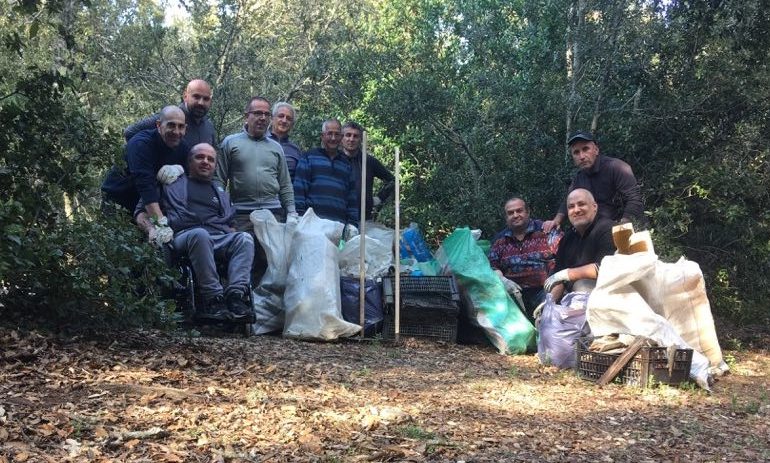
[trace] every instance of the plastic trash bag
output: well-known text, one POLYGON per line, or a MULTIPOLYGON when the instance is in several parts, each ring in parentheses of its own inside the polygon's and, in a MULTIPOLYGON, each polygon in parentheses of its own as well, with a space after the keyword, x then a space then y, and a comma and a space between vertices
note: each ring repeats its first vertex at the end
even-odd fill
POLYGON ((409 227, 402 231, 400 244, 401 254, 401 258, 407 258, 411 256, 415 258, 419 262, 425 262, 433 260, 433 256, 420 231, 418 224, 412 222, 409 227))
MULTIPOLYGON (((364 328, 366 336, 373 336, 379 329, 384 319, 382 288, 382 282, 368 279, 365 282, 364 328)), ((360 294, 360 282, 359 277, 354 278, 344 276, 340 279, 342 310, 343 319, 360 326, 360 306, 359 302, 360 294)))
POLYGON ((343 224, 317 217, 311 209, 307 210, 298 223, 289 257, 290 262, 284 298, 285 311, 285 324, 283 334, 286 337, 308 340, 330 340, 355 334, 360 330, 359 326, 345 321, 342 317, 339 279, 338 250, 336 245, 342 234, 343 224))
POLYGON ((570 292, 563 297, 560 304, 555 303, 551 294, 547 294, 538 328, 539 332, 538 345, 538 359, 542 365, 553 365, 559 368, 572 368, 576 367, 575 343, 580 337, 588 335, 591 331, 587 328, 586 319, 586 309, 589 293, 579 292, 570 292))
MULTIPOLYGON (((687 285, 675 284, 680 278, 675 274, 665 275, 673 270, 666 265, 661 267, 658 263, 658 257, 653 253, 638 253, 630 255, 615 255, 605 257, 602 261, 596 286, 589 300, 587 318, 595 337, 616 333, 645 336, 655 341, 659 346, 683 348, 694 348, 690 375, 700 387, 708 390, 709 360, 700 351, 683 339, 682 326, 709 322, 709 332, 713 331, 713 320, 707 305, 698 317, 684 301, 689 299, 687 292, 680 293, 687 285), (677 312, 681 319, 677 327, 668 320, 677 312)), ((715 362, 721 362, 721 354, 714 336, 712 351, 715 362)), ((696 285, 702 285, 700 279, 684 278, 680 280, 696 285)), ((705 331, 706 325, 699 328, 705 331)), ((718 363, 714 367, 720 368, 718 363)))
POLYGON ((256 319, 252 327, 252 334, 263 334, 282 330, 284 326, 285 313, 283 303, 283 298, 286 287, 286 283, 289 265, 289 251, 296 227, 296 223, 280 224, 269 210, 255 210, 250 215, 250 219, 254 227, 254 234, 266 253, 267 261, 267 269, 258 287, 252 289, 252 296, 256 319))
POLYGON ((493 345, 502 353, 520 354, 534 349, 536 333, 534 327, 507 293, 501 281, 491 267, 485 253, 473 238, 468 227, 457 229, 445 239, 436 255, 439 263, 444 267, 449 268, 456 278, 459 285, 465 289, 473 305, 469 310, 470 314, 482 328, 493 345))
MULTIPOLYGON (((365 256, 364 269, 366 278, 370 279, 385 276, 393 262, 392 240, 390 243, 385 243, 365 235, 365 256)), ((358 235, 346 243, 339 256, 340 273, 344 276, 357 277, 360 275, 360 255, 361 235, 358 235)))

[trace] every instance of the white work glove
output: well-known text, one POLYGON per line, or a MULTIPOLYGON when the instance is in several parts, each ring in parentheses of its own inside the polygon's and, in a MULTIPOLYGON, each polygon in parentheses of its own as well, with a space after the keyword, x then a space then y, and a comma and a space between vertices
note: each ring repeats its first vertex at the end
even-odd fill
POLYGON ((165 165, 161 167, 156 176, 157 181, 163 184, 167 185, 172 183, 180 176, 184 173, 184 168, 180 165, 165 165))
POLYGON ((374 208, 378 208, 382 205, 382 201, 379 197, 375 196, 373 198, 373 206, 374 208))
POLYGON ((507 293, 512 294, 519 293, 521 292, 521 288, 518 284, 511 280, 507 278, 500 273, 498 276, 500 280, 503 284, 507 293))
POLYGON ((563 269, 550 276, 544 283, 544 289, 546 293, 550 293, 553 288, 559 284, 570 281, 568 274, 568 269, 563 269))
POLYGON ((343 236, 344 241, 348 241, 352 238, 359 235, 359 233, 358 228, 351 224, 347 224, 344 231, 343 236))
POLYGON ((287 225, 290 224, 296 225, 298 223, 299 217, 298 213, 294 212, 287 214, 286 223, 287 225))
POLYGON ((157 247, 161 247, 172 240, 174 235, 172 229, 168 225, 168 221, 166 217, 160 217, 155 223, 153 227, 149 230, 148 237, 150 242, 157 247))

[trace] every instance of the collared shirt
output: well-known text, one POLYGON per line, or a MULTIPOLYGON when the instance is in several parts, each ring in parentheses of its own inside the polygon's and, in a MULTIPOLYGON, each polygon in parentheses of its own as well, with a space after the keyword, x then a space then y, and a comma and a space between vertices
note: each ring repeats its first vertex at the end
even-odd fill
POLYGON ((294 185, 295 201, 298 213, 302 214, 311 207, 319 217, 344 223, 358 224, 358 207, 356 201, 357 196, 352 175, 352 167, 346 155, 339 150, 333 159, 328 156, 323 148, 316 148, 304 154, 298 164, 295 174, 294 185))
POLYGON ((568 230, 561 241, 556 256, 556 264, 555 271, 583 266, 587 264, 594 263, 598 266, 603 258, 608 255, 612 255, 616 250, 612 237, 613 222, 608 219, 598 217, 590 224, 582 235, 573 227, 568 230))
MULTIPOLYGON (((569 188, 570 192, 578 188, 586 189, 592 193, 598 205, 598 216, 615 221, 625 219, 639 221, 644 221, 644 208, 640 188, 630 166, 622 160, 602 155, 598 155, 591 169, 578 171, 569 188)), ((566 216, 566 202, 563 201, 558 211, 566 216)))
POLYGON ((239 213, 248 213, 257 209, 273 209, 283 207, 287 213, 295 212, 294 191, 283 151, 279 143, 266 137, 254 138, 244 131, 226 137, 220 147, 220 155, 217 161, 215 178, 227 187, 234 204, 239 213))
POLYGON ((284 137, 279 137, 272 132, 268 132, 268 138, 277 141, 283 149, 287 165, 291 179, 293 180, 295 176, 296 167, 302 156, 302 152, 298 145, 297 145, 286 136, 284 137))
POLYGON ((542 288, 545 281, 555 266, 555 257, 562 234, 557 228, 546 234, 542 230, 542 220, 534 220, 529 221, 523 240, 518 240, 511 229, 507 228, 501 231, 493 238, 489 253, 489 259, 492 267, 502 272, 504 276, 520 285, 523 289, 534 288, 542 288))

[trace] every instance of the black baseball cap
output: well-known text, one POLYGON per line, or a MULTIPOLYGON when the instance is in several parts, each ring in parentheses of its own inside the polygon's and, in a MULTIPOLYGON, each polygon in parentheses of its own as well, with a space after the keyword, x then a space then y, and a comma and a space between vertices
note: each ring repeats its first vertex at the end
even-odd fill
POLYGON ((572 134, 569 138, 567 143, 570 147, 575 141, 588 141, 595 142, 594 136, 589 132, 581 131, 577 131, 572 134))

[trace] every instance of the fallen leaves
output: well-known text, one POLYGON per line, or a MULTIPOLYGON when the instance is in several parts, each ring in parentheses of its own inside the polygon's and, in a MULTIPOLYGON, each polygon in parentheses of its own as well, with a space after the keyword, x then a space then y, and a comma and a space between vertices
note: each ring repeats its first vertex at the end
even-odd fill
POLYGON ((191 339, 160 333, 134 333, 107 345, 81 340, 62 342, 41 334, 0 329, 0 463, 20 461, 154 461, 166 462, 315 461, 581 461, 770 460, 770 446, 766 439, 770 406, 767 396, 770 356, 759 351, 748 354, 746 367, 720 380, 713 394, 670 388, 648 391, 612 386, 600 390, 569 373, 539 366, 534 356, 505 357, 480 347, 443 345, 412 339, 398 346, 376 343, 305 343, 272 337, 191 339))

